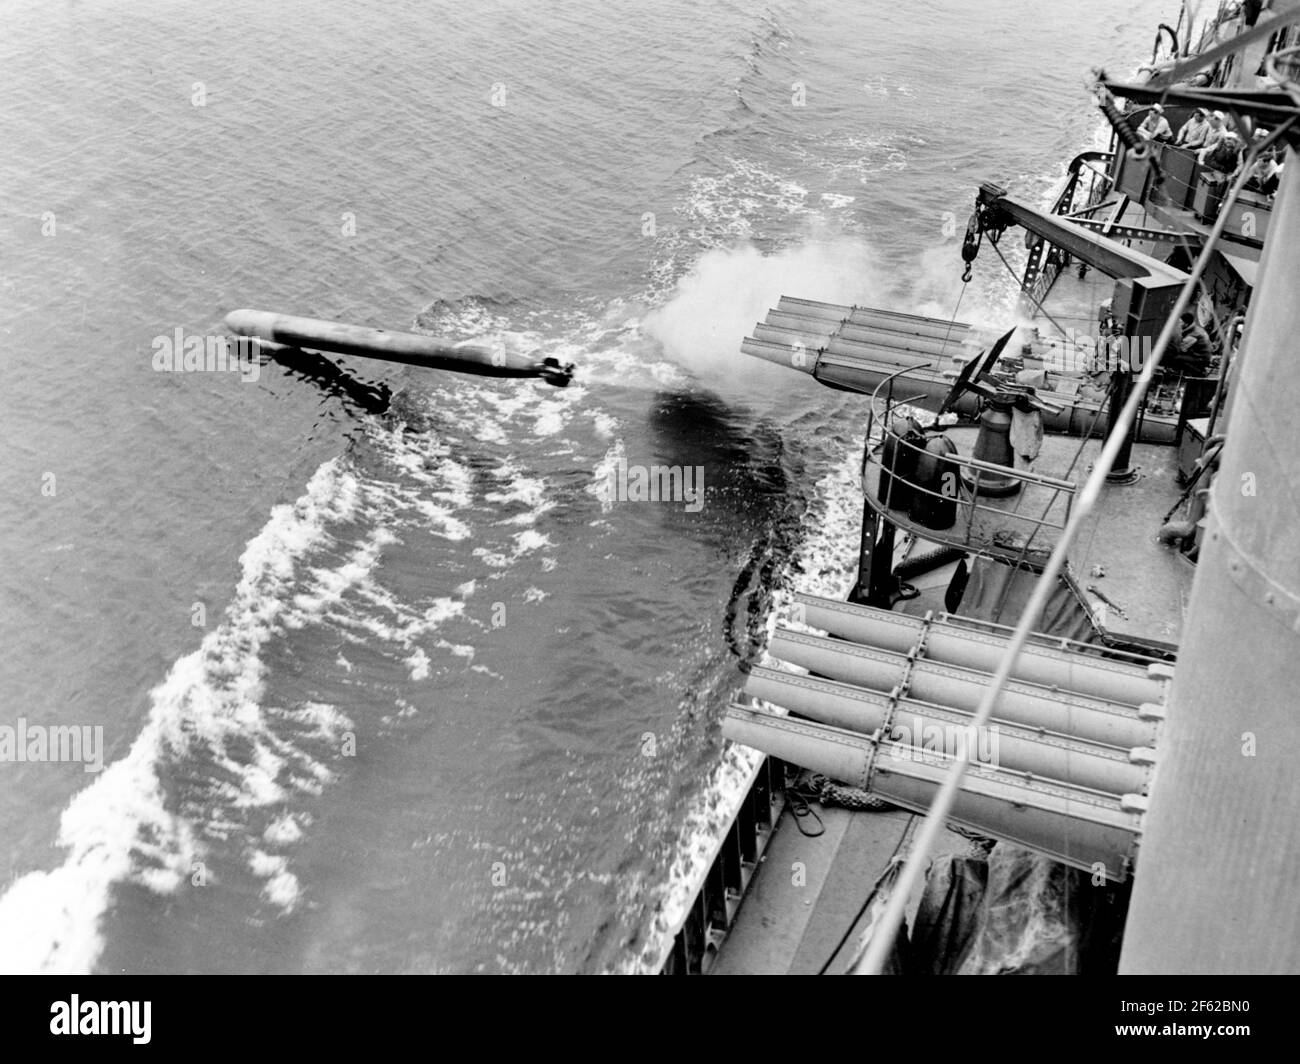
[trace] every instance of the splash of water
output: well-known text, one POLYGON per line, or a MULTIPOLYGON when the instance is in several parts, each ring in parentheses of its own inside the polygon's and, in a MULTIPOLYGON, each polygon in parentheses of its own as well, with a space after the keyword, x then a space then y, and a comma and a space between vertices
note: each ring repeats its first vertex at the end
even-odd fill
POLYGON ((762 362, 742 355, 740 342, 784 295, 829 302, 890 305, 889 287, 871 246, 860 237, 847 235, 828 237, 814 235, 801 242, 766 255, 750 243, 710 250, 680 279, 669 301, 645 316, 641 331, 658 342, 669 358, 709 381, 751 379, 763 370, 762 362))

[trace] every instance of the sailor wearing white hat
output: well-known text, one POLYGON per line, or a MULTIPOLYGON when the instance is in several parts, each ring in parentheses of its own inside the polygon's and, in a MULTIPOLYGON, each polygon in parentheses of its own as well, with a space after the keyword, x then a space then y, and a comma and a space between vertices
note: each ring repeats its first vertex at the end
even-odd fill
POLYGON ((1137 131, 1140 136, 1147 140, 1159 142, 1170 142, 1173 138, 1172 130, 1164 114, 1164 108, 1159 104, 1154 104, 1137 131))
POLYGON ((1210 130, 1210 125, 1205 108, 1196 108, 1188 119, 1179 130, 1175 141, 1176 145, 1190 149, 1199 149, 1203 147, 1210 130))
POLYGON ((1242 139, 1235 130, 1225 129, 1221 137, 1213 147, 1203 148, 1198 157, 1202 165, 1202 178, 1209 187, 1209 193, 1205 201, 1201 217, 1203 221, 1210 222, 1217 217, 1228 182, 1241 166, 1242 158, 1242 139))
POLYGON ((1227 131, 1227 119, 1223 112, 1215 110, 1208 117, 1209 128, 1197 159, 1203 164, 1208 153, 1216 147, 1227 131))

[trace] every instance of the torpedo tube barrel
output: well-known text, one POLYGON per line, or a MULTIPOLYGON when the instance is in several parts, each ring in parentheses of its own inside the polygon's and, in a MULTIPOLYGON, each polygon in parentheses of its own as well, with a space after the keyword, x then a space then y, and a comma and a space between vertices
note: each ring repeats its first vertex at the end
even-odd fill
POLYGON ((1130 751, 1091 742, 1068 734, 998 719, 977 731, 970 725, 974 713, 909 699, 897 699, 818 678, 803 676, 759 666, 747 678, 744 693, 778 705, 813 721, 868 735, 886 728, 883 738, 920 749, 940 743, 974 745, 982 761, 1047 780, 1056 780, 1116 796, 1140 792, 1148 784, 1155 751, 1149 748, 1130 751))
MULTIPOLYGON (((966 324, 895 314, 891 312, 781 297, 780 302, 740 345, 743 354, 809 375, 828 388, 872 395, 886 378, 906 368, 907 395, 923 402, 941 402, 950 397, 953 361, 972 357, 981 337, 966 324)), ((1070 391, 1042 393, 1054 406, 1041 413, 1045 430, 1075 436, 1104 434, 1104 426, 1098 419, 1099 404, 1070 391)), ((1178 430, 1177 419, 1152 416, 1141 420, 1137 438, 1144 442, 1173 443, 1178 430)), ((966 416, 978 416, 985 400, 970 391, 956 398, 950 409, 966 416)), ((1005 445, 1007 423, 1004 415, 993 418, 994 438, 1000 438, 999 453, 1010 454, 1005 445)), ((981 475, 981 494, 990 494, 981 475)))
POLYGON ((449 342, 420 334, 372 328, 331 321, 250 309, 239 309, 226 314, 225 325, 234 333, 289 347, 356 356, 426 368, 505 378, 541 378, 556 386, 565 386, 572 377, 572 367, 552 358, 537 360, 527 355, 478 344, 449 342))
MULTIPOLYGON (((970 768, 953 811, 953 819, 973 829, 1047 853, 1064 862, 1118 880, 1124 879, 1134 855, 1140 812, 1140 799, 1098 794, 1088 789, 976 764, 970 768)), ((799 720, 733 704, 723 721, 724 737, 848 784, 865 788, 889 802, 924 813, 951 765, 951 758, 814 722, 799 720)))
MULTIPOLYGON (((990 673, 997 669, 1006 641, 940 620, 928 622, 920 618, 800 593, 795 600, 806 624, 852 642, 908 655, 923 637, 926 659, 990 673)), ((1135 707, 1163 701, 1165 681, 1149 675, 1146 669, 1128 663, 1063 654, 1050 647, 1029 644, 1018 657, 1011 678, 1040 685, 1061 687, 1085 695, 1135 707)))
MULTIPOLYGON (((768 647, 770 656, 831 680, 887 694, 907 681, 907 697, 973 714, 977 709, 989 681, 988 674, 922 659, 910 660, 904 655, 808 634, 777 629, 768 647)), ((1157 721, 1143 718, 1139 711, 1071 692, 1009 680, 998 703, 996 718, 1122 749, 1152 746, 1156 741, 1157 721)))

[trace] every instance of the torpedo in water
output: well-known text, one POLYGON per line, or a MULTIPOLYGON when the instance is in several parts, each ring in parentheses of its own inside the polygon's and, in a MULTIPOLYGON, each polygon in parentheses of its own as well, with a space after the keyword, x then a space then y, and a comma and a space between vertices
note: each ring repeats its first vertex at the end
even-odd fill
POLYGON ((371 328, 330 321, 240 308, 227 314, 224 324, 234 333, 289 347, 358 356, 434 369, 450 370, 484 376, 520 378, 538 377, 557 387, 567 386, 573 376, 574 366, 549 356, 540 360, 504 349, 469 343, 451 343, 425 335, 371 328))

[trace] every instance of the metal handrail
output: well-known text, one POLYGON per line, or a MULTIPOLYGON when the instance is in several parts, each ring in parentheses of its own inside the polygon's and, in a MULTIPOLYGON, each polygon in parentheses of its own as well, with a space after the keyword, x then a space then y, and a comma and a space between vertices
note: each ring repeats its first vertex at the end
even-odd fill
MULTIPOLYGON (((954 454, 942 456, 946 465, 972 471, 974 484, 969 490, 969 498, 963 498, 959 476, 957 495, 951 496, 928 488, 890 468, 889 476, 915 493, 961 506, 967 509, 964 544, 969 545, 973 539, 973 524, 977 512, 994 514, 1001 520, 1016 521, 1039 530, 1046 527, 1060 532, 1068 521, 1077 485, 1072 481, 989 462, 969 456, 954 454), (1046 519, 1051 505, 1040 518, 981 503, 979 494, 980 478, 983 473, 989 473, 1050 489, 1065 498, 1065 515, 1060 522, 1046 519)), ((925 453, 925 449, 891 433, 889 422, 893 411, 903 402, 895 402, 893 395, 894 382, 914 371, 931 368, 931 363, 901 369, 883 379, 873 391, 868 410, 868 423, 861 468, 862 493, 869 499, 875 499, 868 482, 868 470, 875 463, 885 472, 883 462, 874 458, 875 424, 878 417, 882 420, 880 444, 891 434, 896 448, 908 448, 918 455, 925 453), (883 403, 883 408, 878 412, 878 404, 883 403)))
MULTIPOLYGON (((972 469, 976 473, 970 499, 963 499, 961 495, 952 496, 926 488, 915 481, 892 470, 888 473, 895 481, 907 485, 912 492, 945 501, 955 501, 969 509, 966 543, 970 541, 975 511, 996 514, 999 518, 1014 520, 1024 524, 1061 530, 1068 519, 1069 501, 1077 489, 1073 482, 1059 480, 959 455, 944 455, 942 460, 950 465, 972 469), (978 502, 980 472, 992 472, 1028 483, 1035 483, 1062 492, 1067 496, 1066 514, 1059 522, 1037 517, 978 502)), ((921 452, 923 450, 896 437, 895 444, 921 452)), ((867 464, 882 465, 868 457, 867 464)))
POLYGON ((876 398, 882 387, 889 384, 889 390, 886 400, 886 408, 883 416, 887 423, 893 404, 893 395, 892 388, 893 382, 896 378, 916 370, 933 368, 934 363, 928 362, 913 366, 905 367, 889 375, 882 380, 873 391, 868 407, 868 422, 862 466, 862 474, 864 478, 869 459, 869 454, 874 428, 876 398))
MULTIPOLYGON (((1103 644, 1092 643, 1063 636, 1057 636, 1039 632, 1032 634, 1030 638, 1037 644, 1047 647, 1070 650, 1075 653, 1089 654, 1124 661, 1144 667, 1166 660, 1155 655, 1103 644)), ((1014 626, 982 618, 974 618, 959 614, 942 611, 936 615, 936 619, 955 627, 977 631, 988 629, 997 629, 1009 637, 1014 630, 1014 626)))
MULTIPOLYGON (((951 464, 973 469, 986 471, 1051 488, 1072 492, 1076 486, 1075 482, 1037 473, 1031 470, 1022 470, 958 454, 943 456, 945 462, 951 464)), ((895 436, 895 443, 914 451, 918 454, 927 453, 924 448, 895 436)), ((908 484, 913 483, 891 471, 891 475, 908 484)), ((869 459, 864 465, 871 464, 869 459)))

